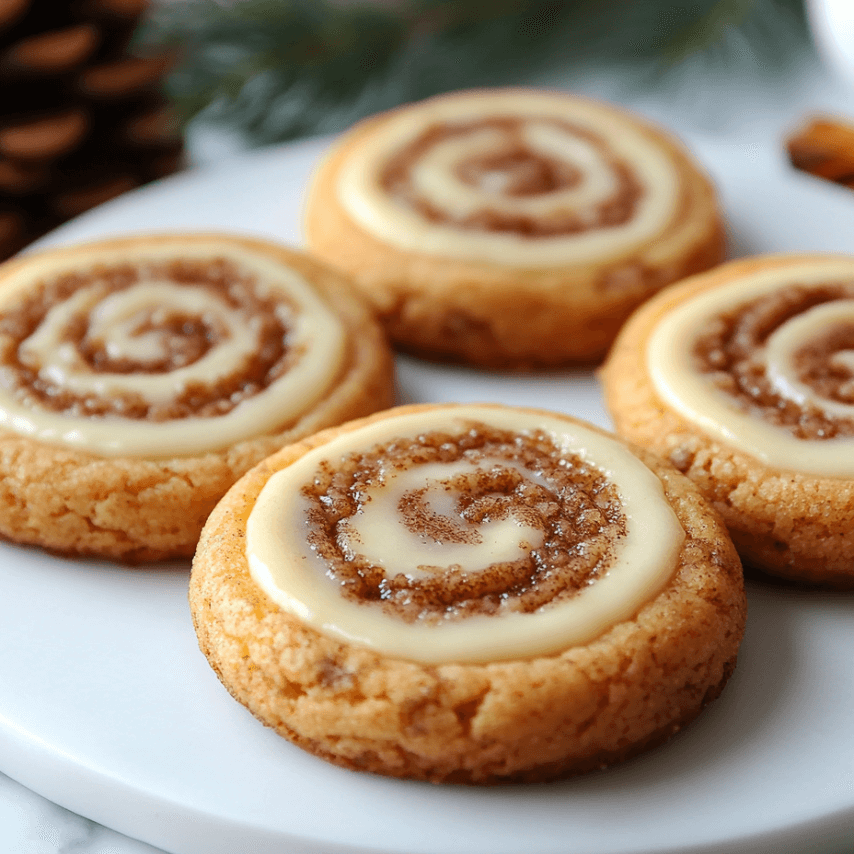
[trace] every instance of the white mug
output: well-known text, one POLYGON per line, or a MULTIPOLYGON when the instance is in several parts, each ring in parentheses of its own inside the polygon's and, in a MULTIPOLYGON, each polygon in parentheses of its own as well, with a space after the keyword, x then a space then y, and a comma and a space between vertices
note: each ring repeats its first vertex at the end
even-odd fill
POLYGON ((809 22, 817 48, 832 68, 854 86, 854 0, 807 0, 807 10, 809 22))

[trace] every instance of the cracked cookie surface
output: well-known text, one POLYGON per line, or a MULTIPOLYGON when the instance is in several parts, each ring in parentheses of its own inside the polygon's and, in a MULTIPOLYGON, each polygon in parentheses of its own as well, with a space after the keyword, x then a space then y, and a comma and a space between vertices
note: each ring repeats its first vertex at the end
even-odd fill
MULTIPOLYGON (((733 669, 744 626, 745 603, 740 563, 720 520, 686 478, 642 450, 637 453, 684 533, 666 573, 629 613, 579 639, 562 643, 546 637, 546 651, 478 653, 469 661, 428 651, 424 661, 333 636, 279 605, 254 578, 247 552, 247 524, 267 483, 309 455, 360 430, 382 426, 390 414, 429 418, 439 407, 415 406, 396 409, 323 432, 280 451, 248 473, 219 504, 205 527, 194 562, 190 588, 191 608, 201 650, 229 692, 261 721, 306 750, 349 769, 438 782, 485 783, 546 780, 608 766, 669 738, 720 693, 733 669)), ((571 426, 577 421, 525 409, 536 417, 558 417, 571 426)))

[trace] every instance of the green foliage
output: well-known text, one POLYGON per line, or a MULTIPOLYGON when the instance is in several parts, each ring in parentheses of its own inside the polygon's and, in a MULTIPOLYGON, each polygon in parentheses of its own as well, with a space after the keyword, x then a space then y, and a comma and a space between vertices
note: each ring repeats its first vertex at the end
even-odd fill
POLYGON ((158 6, 140 35, 144 43, 177 48, 181 61, 168 82, 168 91, 185 122, 204 110, 206 117, 242 131, 255 143, 270 142, 342 128, 366 114, 457 87, 511 84, 545 66, 563 63, 571 66, 591 58, 651 62, 660 66, 678 62, 697 52, 725 51, 735 32, 741 34, 735 43, 743 48, 745 38, 774 62, 787 56, 793 32, 803 32, 802 0, 540 0, 376 0, 171 0, 158 6))

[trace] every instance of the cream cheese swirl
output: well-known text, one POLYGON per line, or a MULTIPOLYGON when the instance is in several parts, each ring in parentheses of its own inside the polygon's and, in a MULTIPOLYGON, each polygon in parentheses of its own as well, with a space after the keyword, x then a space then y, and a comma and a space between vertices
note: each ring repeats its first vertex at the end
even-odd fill
POLYGON ((339 176, 337 196, 350 217, 369 233, 400 249, 459 259, 538 268, 592 262, 625 254, 657 235, 671 223, 680 202, 679 177, 671 156, 637 121, 605 105, 550 93, 514 90, 472 92, 428 100, 395 112, 348 152, 339 176))
POLYGON ((827 476, 851 477, 854 473, 854 258, 827 257, 822 259, 783 258, 769 261, 768 266, 686 299, 668 311, 657 324, 647 342, 646 358, 654 388, 665 402, 708 435, 781 469, 827 476))
POLYGON ((274 474, 263 488, 247 521, 247 557, 253 578, 277 604, 323 633, 395 656, 425 662, 498 660, 548 654, 591 640, 621 620, 628 619, 663 587, 674 571, 685 533, 665 498, 660 480, 619 442, 579 423, 544 413, 483 406, 459 406, 412 413, 396 413, 330 440, 274 474))
POLYGON ((4 279, 0 293, 0 426, 40 441, 99 454, 156 458, 205 453, 289 425, 326 392, 338 373, 344 354, 344 327, 310 283, 271 254, 212 237, 160 244, 156 238, 117 248, 108 244, 69 256, 61 250, 27 259, 4 279))

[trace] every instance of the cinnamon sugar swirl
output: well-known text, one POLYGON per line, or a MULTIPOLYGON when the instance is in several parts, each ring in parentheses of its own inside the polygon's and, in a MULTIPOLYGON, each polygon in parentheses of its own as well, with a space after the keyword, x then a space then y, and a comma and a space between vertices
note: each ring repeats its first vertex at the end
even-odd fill
POLYGON ((375 322, 346 282, 317 264, 274 244, 223 235, 165 235, 114 240, 24 257, 0 268, 0 436, 3 495, 0 530, 8 538, 64 551, 139 560, 191 554, 206 514, 236 478, 278 446, 313 431, 390 403, 390 358, 375 322))
POLYGON ((744 557, 759 568, 789 578, 841 587, 854 587, 854 261, 851 257, 793 255, 742 260, 690 280, 640 309, 620 336, 603 374, 609 404, 621 434, 666 455, 695 481, 721 510, 744 557))
POLYGON ((554 92, 508 89, 465 92, 431 99, 367 120, 345 135, 317 172, 308 200, 306 222, 307 243, 316 254, 351 274, 378 309, 396 345, 419 354, 491 367, 535 367, 599 358, 632 308, 663 285, 720 262, 724 247, 714 193, 706 177, 685 151, 668 135, 613 107, 554 92))
POLYGON ((556 413, 486 405, 402 407, 326 431, 282 450, 244 477, 221 502, 206 526, 194 561, 190 600, 201 648, 230 692, 264 722, 311 752, 348 767, 422 779, 485 782, 506 779, 545 779, 607 765, 667 737, 718 694, 732 669, 743 627, 744 604, 740 565, 722 526, 684 477, 651 457, 640 456, 603 431, 556 413))

